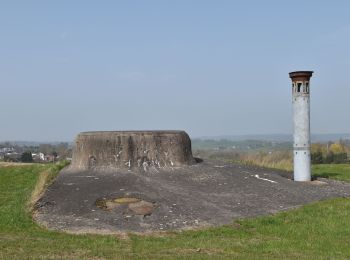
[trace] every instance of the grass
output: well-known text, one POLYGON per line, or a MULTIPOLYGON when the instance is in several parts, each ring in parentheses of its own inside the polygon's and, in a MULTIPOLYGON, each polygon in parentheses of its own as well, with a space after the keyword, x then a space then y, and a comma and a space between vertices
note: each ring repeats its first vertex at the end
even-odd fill
POLYGON ((241 153, 227 152, 216 152, 210 155, 209 154, 209 159, 214 159, 221 160, 232 163, 238 163, 246 165, 253 165, 268 168, 272 168, 284 170, 288 171, 292 171, 293 167, 292 159, 292 155, 291 151, 277 151, 269 152, 261 151, 257 152, 255 151, 253 152, 245 152, 241 153))
POLYGON ((39 200, 44 193, 47 187, 53 182, 57 175, 59 171, 69 164, 69 162, 67 161, 63 161, 61 162, 56 164, 50 167, 45 167, 48 168, 39 173, 37 181, 31 194, 30 200, 28 202, 27 206, 29 211, 32 211, 36 202, 39 200))
POLYGON ((313 165, 312 170, 313 175, 316 177, 321 177, 333 179, 337 180, 341 180, 350 182, 350 164, 320 164, 318 165, 313 165))
MULTIPOLYGON (((219 154, 218 157, 215 154, 211 156, 211 159, 220 159, 227 162, 240 163, 246 165, 251 165, 288 171, 293 171, 293 161, 291 153, 288 151, 277 151, 270 153, 265 152, 253 153, 245 153, 234 156, 230 154, 227 158, 219 154)), ((313 177, 320 177, 350 182, 350 164, 316 164, 312 166, 312 173, 313 177)))
POLYGON ((240 160, 242 162, 249 165, 258 165, 262 167, 270 168, 274 168, 283 170, 290 171, 293 169, 292 159, 292 155, 290 151, 276 151, 269 153, 265 152, 251 153, 242 154, 240 160))
MULTIPOLYGON (((0 259, 162 259, 166 258, 181 259, 210 259, 214 258, 237 259, 350 259, 350 199, 335 199, 316 203, 302 207, 296 210, 280 213, 276 215, 237 221, 231 225, 198 231, 171 232, 161 236, 148 236, 130 235, 126 240, 110 235, 75 235, 45 230, 33 223, 28 205, 34 190, 43 173, 49 176, 46 181, 56 174, 60 167, 53 170, 49 166, 31 165, 27 166, 12 166, 0 167, 0 259)), ((333 172, 338 173, 337 177, 347 176, 348 168, 338 168, 333 172)), ((38 190, 45 188, 45 184, 40 186, 38 190)))
POLYGON ((125 258, 128 254, 130 250, 130 246, 124 241, 116 239, 112 236, 76 235, 72 235, 45 230, 33 223, 30 211, 28 208, 28 202, 31 198, 32 192, 37 182, 40 177, 40 173, 50 171, 54 175, 59 168, 51 170, 50 166, 34 165, 29 166, 13 166, 0 168, 0 259, 60 259, 75 258, 79 259, 90 258, 125 258))

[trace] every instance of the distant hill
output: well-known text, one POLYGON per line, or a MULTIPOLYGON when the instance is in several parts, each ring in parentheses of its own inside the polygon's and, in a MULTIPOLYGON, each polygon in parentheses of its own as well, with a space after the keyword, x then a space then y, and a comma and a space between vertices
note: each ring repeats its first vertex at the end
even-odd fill
POLYGON ((242 151, 246 151, 267 150, 271 151, 272 150, 290 150, 292 147, 292 142, 271 141, 261 140, 235 140, 221 139, 217 140, 203 139, 192 139, 192 146, 193 150, 221 150, 242 151))
MULTIPOLYGON (((192 138, 193 145, 199 144, 204 145, 202 141, 206 140, 215 141, 226 141, 220 143, 222 144, 226 142, 225 146, 240 146, 242 143, 234 143, 237 142, 243 142, 244 147, 246 144, 247 146, 251 145, 253 146, 257 144, 262 147, 271 145, 269 142, 274 146, 278 143, 282 144, 283 148, 286 145, 282 143, 289 143, 293 141, 293 136, 290 134, 259 134, 255 135, 229 135, 211 136, 207 136, 192 138), (232 143, 227 144, 227 141, 229 141, 232 143), (255 141, 262 141, 260 142, 253 142, 255 141)), ((311 136, 312 142, 320 142, 337 141, 341 139, 346 139, 350 140, 350 133, 342 133, 338 134, 312 134, 311 136)), ((61 143, 67 143, 71 146, 74 142, 61 141, 48 141, 44 142, 32 141, 5 141, 0 141, 0 144, 8 143, 15 146, 38 146, 41 144, 46 144, 57 145, 61 143)), ((211 147, 221 145, 217 142, 210 143, 209 145, 210 141, 205 144, 211 147)))
POLYGON ((343 133, 345 134, 312 134, 311 136, 312 142, 322 142, 333 141, 337 141, 341 139, 346 139, 350 140, 350 136, 349 132, 348 134, 343 133))
POLYGON ((57 145, 61 143, 68 143, 70 145, 73 143, 69 142, 60 142, 50 141, 46 142, 28 141, 0 141, 0 145, 3 145, 8 144, 12 146, 27 147, 33 147, 38 146, 42 144, 46 144, 57 145))
MULTIPOLYGON (((206 136, 195 138, 193 139, 206 140, 215 140, 217 141, 222 140, 235 141, 256 140, 260 141, 283 142, 292 142, 293 140, 293 135, 291 134, 268 134, 264 135, 263 134, 259 135, 230 135, 210 136, 206 136)), ((339 134, 311 134, 312 143, 313 142, 319 142, 336 141, 340 139, 350 139, 350 133, 341 133, 339 134)))

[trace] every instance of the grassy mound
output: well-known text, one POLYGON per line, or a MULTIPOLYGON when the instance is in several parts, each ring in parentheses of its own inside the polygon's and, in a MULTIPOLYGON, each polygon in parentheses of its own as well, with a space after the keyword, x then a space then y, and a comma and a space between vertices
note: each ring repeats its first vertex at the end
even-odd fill
MULTIPOLYGON (((143 259, 161 259, 165 258, 184 259, 210 259, 214 258, 241 259, 327 259, 331 258, 342 259, 350 259, 350 199, 336 199, 312 204, 292 211, 280 213, 276 215, 237 221, 227 226, 197 231, 176 232, 155 236, 146 236, 130 235, 125 239, 116 236, 106 235, 74 235, 45 230, 35 224, 32 220, 28 202, 32 200, 32 204, 46 185, 59 171, 60 166, 53 168, 36 164, 27 166, 12 166, 0 167, 0 259, 143 259)), ((349 171, 345 168, 346 172, 338 173, 337 178, 343 175, 349 177, 349 171)))

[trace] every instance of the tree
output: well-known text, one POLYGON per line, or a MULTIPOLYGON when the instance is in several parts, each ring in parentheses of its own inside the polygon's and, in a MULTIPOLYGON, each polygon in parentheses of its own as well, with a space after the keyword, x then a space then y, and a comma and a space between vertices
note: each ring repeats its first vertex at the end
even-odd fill
POLYGON ((346 152, 345 148, 343 144, 339 142, 340 143, 334 143, 330 145, 329 150, 335 154, 338 154, 346 152))
POLYGON ((314 152, 311 154, 311 160, 313 164, 322 164, 323 162, 323 157, 322 152, 323 151, 319 150, 314 152))
POLYGON ((23 152, 21 156, 21 161, 24 162, 33 162, 32 153, 30 152, 23 152))
POLYGON ((333 163, 334 161, 334 153, 331 151, 328 153, 327 154, 324 161, 326 163, 333 163))
POLYGON ((46 155, 51 154, 54 150, 51 144, 40 144, 39 147, 39 151, 45 154, 46 155))

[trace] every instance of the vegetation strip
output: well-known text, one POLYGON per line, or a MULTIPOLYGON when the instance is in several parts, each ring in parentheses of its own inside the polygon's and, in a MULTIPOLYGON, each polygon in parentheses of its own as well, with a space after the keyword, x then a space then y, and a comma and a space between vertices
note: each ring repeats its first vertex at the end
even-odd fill
MULTIPOLYGON (((238 221, 227 226, 198 231, 190 231, 175 233, 170 232, 166 236, 158 237, 148 237, 131 235, 129 240, 122 240, 114 236, 88 235, 73 235, 50 231, 37 226, 26 209, 26 204, 30 197, 42 171, 49 170, 57 174, 58 168, 51 170, 49 166, 32 165, 18 167, 14 166, 0 167, 0 259, 92 259, 161 259, 165 258, 182 259, 210 259, 214 257, 232 259, 269 259, 273 258, 294 259, 327 259, 331 258, 344 259, 350 258, 350 227, 349 223, 350 213, 350 199, 335 199, 308 205, 292 211, 280 213, 276 215, 238 221)), ((349 171, 339 172, 337 176, 329 176, 329 178, 345 176, 349 176, 349 171)))
POLYGON ((38 179, 35 186, 33 190, 29 201, 28 202, 28 207, 30 211, 34 210, 35 205, 42 196, 46 190, 47 187, 53 182, 59 171, 69 164, 69 162, 67 161, 62 161, 50 167, 46 167, 43 171, 39 173, 38 179))

